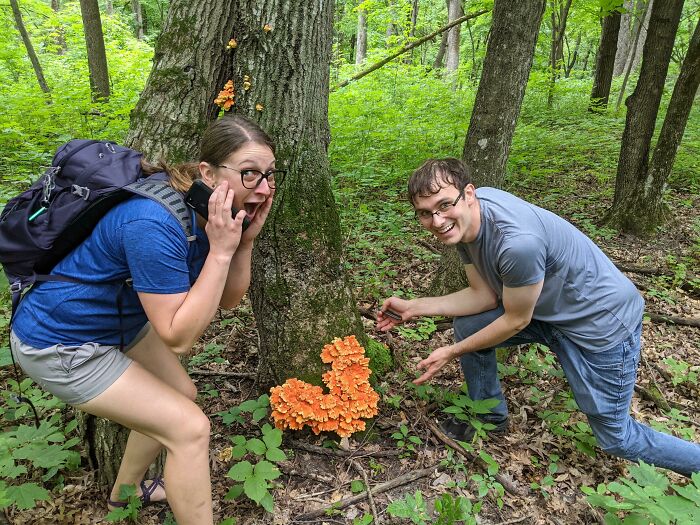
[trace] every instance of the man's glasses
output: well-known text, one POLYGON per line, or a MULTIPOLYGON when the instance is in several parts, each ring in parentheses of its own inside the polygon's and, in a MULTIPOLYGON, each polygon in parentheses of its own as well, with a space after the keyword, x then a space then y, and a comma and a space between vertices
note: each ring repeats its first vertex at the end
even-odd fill
POLYGON ((281 170, 273 169, 265 173, 252 169, 240 170, 223 165, 217 165, 217 167, 239 172, 241 176, 241 180, 244 187, 248 189, 253 189, 259 186, 263 179, 267 180, 268 185, 271 189, 275 189, 284 179, 287 170, 281 170))
POLYGON ((442 214, 446 213, 452 208, 456 206, 460 199, 464 196, 464 192, 462 191, 453 202, 446 202, 439 205, 435 211, 423 210, 415 210, 415 217, 423 223, 428 223, 432 222, 433 216, 442 216, 442 214))

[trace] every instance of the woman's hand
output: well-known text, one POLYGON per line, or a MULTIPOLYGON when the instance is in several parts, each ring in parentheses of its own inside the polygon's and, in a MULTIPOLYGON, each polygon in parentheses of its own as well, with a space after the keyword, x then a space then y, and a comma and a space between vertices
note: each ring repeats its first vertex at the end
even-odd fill
POLYGON ((254 239, 258 236, 262 229, 268 216, 272 206, 274 193, 273 189, 266 199, 258 208, 253 219, 246 230, 242 233, 241 240, 242 243, 252 243, 254 239))
POLYGON ((380 310, 377 314, 377 329, 381 331, 387 331, 398 325, 415 317, 415 313, 412 311, 413 301, 401 299, 397 297, 390 297, 384 301, 380 310), (400 316, 400 319, 396 319, 385 313, 388 309, 400 316))
POLYGON ((231 210, 234 198, 234 190, 229 188, 228 181, 223 181, 214 190, 208 202, 208 219, 205 228, 210 247, 209 254, 216 257, 222 257, 230 259, 238 247, 241 240, 242 224, 246 213, 242 209, 233 219, 231 210))

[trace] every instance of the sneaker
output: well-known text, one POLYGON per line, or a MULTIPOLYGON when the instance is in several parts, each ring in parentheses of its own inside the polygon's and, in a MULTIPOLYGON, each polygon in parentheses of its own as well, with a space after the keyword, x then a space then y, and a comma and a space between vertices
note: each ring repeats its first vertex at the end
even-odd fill
MULTIPOLYGON (((443 421, 440 425, 441 429, 445 434, 447 436, 454 440, 467 442, 471 442, 476 432, 475 428, 470 422, 462 421, 453 416, 450 418, 443 421)), ((496 425, 494 429, 487 431, 488 435, 501 435, 506 434, 508 427, 508 418, 500 422, 487 422, 496 425)))

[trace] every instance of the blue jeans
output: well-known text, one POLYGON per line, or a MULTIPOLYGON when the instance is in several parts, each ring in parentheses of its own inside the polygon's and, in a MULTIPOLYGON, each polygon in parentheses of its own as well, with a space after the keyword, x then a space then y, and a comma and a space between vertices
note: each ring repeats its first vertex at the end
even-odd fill
MULTIPOLYGON (((640 355, 641 320, 634 334, 612 348, 602 351, 581 348, 552 325, 533 319, 530 324, 515 336, 503 342, 499 346, 540 343, 548 346, 557 356, 578 405, 585 414, 600 447, 610 454, 634 461, 642 460, 647 463, 666 468, 687 476, 694 472, 700 472, 700 445, 655 430, 634 420, 629 413, 640 355)), ((476 400, 495 398, 501 401, 485 419, 495 422, 503 421, 508 415, 506 403, 497 374, 497 365, 495 347, 461 355, 460 362, 470 397, 476 400)), ((500 307, 483 313, 454 319, 455 340, 459 342, 491 323, 504 313, 500 307)))

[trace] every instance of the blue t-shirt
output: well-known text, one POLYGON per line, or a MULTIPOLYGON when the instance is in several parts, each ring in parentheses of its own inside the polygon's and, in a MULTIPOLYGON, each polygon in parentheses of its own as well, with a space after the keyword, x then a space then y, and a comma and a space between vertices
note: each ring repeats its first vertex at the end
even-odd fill
POLYGON ((77 345, 89 342, 118 346, 123 330, 124 342, 127 346, 148 321, 136 292, 167 294, 186 292, 200 273, 209 250, 206 234, 198 228, 193 216, 193 232, 197 239, 188 243, 184 230, 176 218, 160 204, 148 198, 135 196, 111 209, 98 223, 88 238, 59 263, 51 273, 79 279, 81 283, 50 281, 36 285, 21 301, 12 328, 21 341, 37 348, 45 348, 56 344, 77 345), (122 286, 122 317, 118 315, 117 297, 122 286), (130 277, 133 281, 130 287, 123 284, 130 277))
POLYGON ((582 348, 607 349, 632 334, 642 319, 644 301, 632 282, 620 272, 604 253, 586 236, 563 218, 498 189, 484 187, 475 190, 480 206, 481 226, 474 242, 457 244, 457 249, 464 264, 472 264, 500 299, 503 293, 503 286, 512 288, 535 284, 543 280, 543 288, 533 312, 533 318, 553 325, 582 348))

